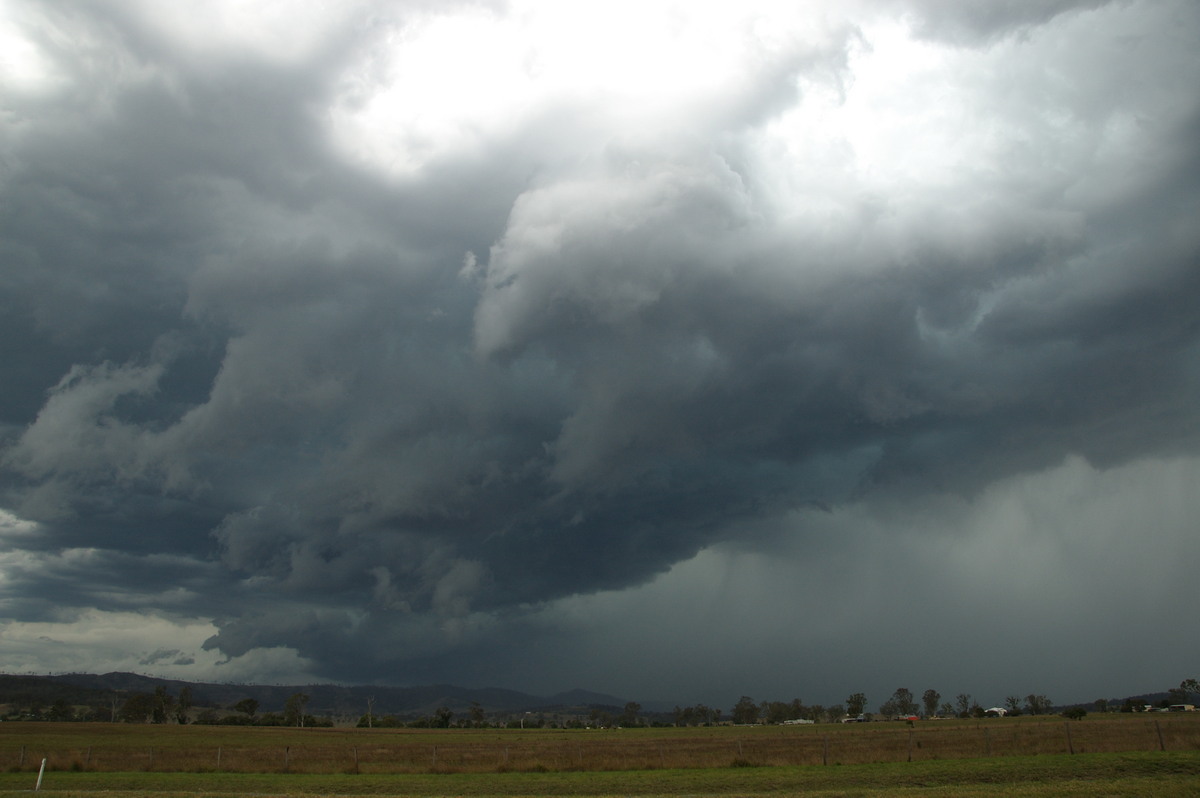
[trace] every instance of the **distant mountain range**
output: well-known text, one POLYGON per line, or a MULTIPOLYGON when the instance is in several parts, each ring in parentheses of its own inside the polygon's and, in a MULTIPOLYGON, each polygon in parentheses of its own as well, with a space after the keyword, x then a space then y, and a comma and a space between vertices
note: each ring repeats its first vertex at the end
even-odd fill
MULTIPOLYGON (((355 720, 371 710, 378 717, 393 715, 405 720, 434 715, 443 706, 457 715, 465 715, 476 702, 488 715, 531 713, 588 715, 593 709, 617 716, 624 708, 629 699, 581 689, 545 696, 498 688, 471 689, 447 684, 404 687, 380 686, 220 684, 165 679, 124 672, 103 674, 16 675, 0 673, 0 705, 50 705, 61 699, 70 705, 104 707, 133 693, 152 693, 161 685, 174 697, 186 686, 191 689, 193 706, 222 712, 243 699, 255 699, 261 712, 282 712, 287 699, 298 692, 309 696, 306 713, 340 721, 355 720)), ((1109 700, 1110 711, 1117 711, 1127 699, 1137 704, 1158 704, 1171 696, 1165 691, 1109 700)), ((670 716, 673 708, 664 702, 642 701, 641 714, 670 716)), ((1096 702, 1058 704, 1051 710, 1057 712, 1076 705, 1092 711, 1096 702)))
POLYGON ((227 708, 244 699, 256 699, 262 712, 281 712, 288 698, 296 693, 309 695, 306 712, 316 716, 356 718, 367 713, 369 701, 374 715, 381 716, 419 717, 433 714, 438 708, 445 707, 456 713, 464 713, 476 702, 489 714, 532 712, 585 714, 593 709, 620 712, 628 701, 614 696, 578 689, 549 696, 540 696, 499 688, 472 689, 449 685, 434 685, 407 687, 373 686, 343 686, 328 684, 294 685, 253 685, 202 683, 156 678, 122 671, 104 674, 18 675, 0 674, 0 703, 39 701, 46 704, 62 699, 72 704, 106 704, 112 696, 137 692, 152 693, 161 686, 176 697, 184 686, 191 689, 193 705, 198 707, 227 708))

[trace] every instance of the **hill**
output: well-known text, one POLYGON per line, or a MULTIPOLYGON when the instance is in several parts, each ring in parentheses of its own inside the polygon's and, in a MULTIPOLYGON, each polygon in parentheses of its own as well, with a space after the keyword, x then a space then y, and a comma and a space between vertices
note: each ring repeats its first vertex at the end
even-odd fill
POLYGON ((198 707, 227 708, 244 699, 256 699, 262 712, 281 712, 289 697, 299 692, 309 696, 307 711, 313 715, 337 718, 357 717, 366 713, 369 702, 376 715, 415 717, 433 714, 438 708, 445 707, 457 714, 467 712, 476 702, 488 714, 528 712, 586 712, 592 708, 613 712, 623 707, 627 700, 581 689, 550 696, 540 696, 499 688, 467 688, 444 684, 406 687, 378 686, 346 686, 329 684, 283 685, 222 684, 163 679, 125 672, 103 674, 0 675, 0 704, 48 705, 60 700, 73 705, 107 706, 113 698, 135 693, 153 693, 159 686, 176 696, 185 686, 191 689, 193 705, 198 707))

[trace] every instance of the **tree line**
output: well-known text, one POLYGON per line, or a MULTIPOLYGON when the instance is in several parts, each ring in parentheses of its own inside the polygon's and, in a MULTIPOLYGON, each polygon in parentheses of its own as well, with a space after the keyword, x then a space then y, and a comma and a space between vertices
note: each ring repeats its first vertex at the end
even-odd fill
MULTIPOLYGON (((643 713, 639 703, 630 701, 622 709, 593 707, 585 714, 564 714, 548 717, 545 712, 505 713, 491 715, 476 701, 461 716, 443 705, 430 714, 411 719, 373 713, 373 698, 356 724, 361 727, 468 728, 508 728, 579 727, 702 726, 728 722, 739 725, 820 722, 918 717, 933 718, 979 718, 990 712, 965 692, 947 700, 935 689, 926 689, 918 700, 912 691, 901 686, 878 707, 877 713, 869 712, 867 695, 860 692, 850 694, 841 705, 805 704, 802 700, 758 702, 743 694, 725 717, 721 709, 701 704, 674 708, 673 713, 643 713)), ((307 714, 308 694, 294 692, 285 702, 282 712, 259 712, 259 701, 247 697, 228 706, 223 714, 219 708, 195 707, 191 687, 184 685, 175 697, 162 685, 151 692, 108 695, 106 703, 81 707, 59 697, 48 706, 33 697, 25 707, 10 707, 5 720, 83 721, 312 727, 333 725, 332 719, 307 714)), ((1000 707, 1008 715, 1044 715, 1054 710, 1051 700, 1045 695, 1032 693, 1025 696, 1008 695, 1000 707)), ((1200 681, 1190 677, 1166 692, 1168 697, 1157 702, 1160 708, 1200 700, 1200 681)), ((1097 712, 1140 712, 1147 706, 1144 697, 1130 697, 1120 703, 1098 698, 1093 705, 1097 712)), ((1082 707, 1076 706, 1070 709, 1080 718, 1082 707)))
MULTIPOLYGON (((985 708, 966 693, 957 694, 953 699, 944 701, 941 693, 934 689, 925 690, 919 702, 911 689, 900 687, 878 707, 878 713, 868 712, 868 697, 862 692, 851 693, 842 704, 824 706, 819 704, 807 705, 797 698, 789 702, 775 701, 757 702, 749 696, 742 696, 730 711, 729 720, 736 725, 779 724, 791 721, 836 722, 852 719, 871 720, 876 714, 884 719, 914 717, 937 718, 981 718, 996 709, 1003 709, 1005 716, 1044 715, 1053 711, 1053 702, 1045 694, 1008 695, 999 707, 985 708)), ((691 708, 675 708, 676 725, 709 725, 720 721, 721 713, 701 705, 691 708)), ((1179 687, 1168 689, 1168 698, 1159 701, 1159 708, 1188 703, 1192 695, 1200 702, 1200 681, 1191 677, 1182 681, 1179 687)), ((1144 700, 1132 696, 1119 705, 1106 699, 1099 699, 1093 703, 1098 712, 1116 711, 1127 712, 1142 711, 1145 706, 1144 700)), ((1071 714, 1080 718, 1080 706, 1071 707, 1071 714)))

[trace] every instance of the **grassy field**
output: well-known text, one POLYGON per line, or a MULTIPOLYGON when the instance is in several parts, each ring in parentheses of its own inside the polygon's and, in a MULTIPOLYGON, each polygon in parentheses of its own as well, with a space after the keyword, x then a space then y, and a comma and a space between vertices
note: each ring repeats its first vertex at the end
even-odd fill
MULTIPOLYGON (((78 796, 85 798, 142 798, 146 796, 340 796, 344 795, 479 796, 773 796, 799 794, 821 796, 1147 796, 1200 796, 1200 753, 1155 753, 1057 755, 840 766, 736 767, 676 770, 481 774, 475 773, 405 775, 125 773, 59 772, 47 775, 42 791, 63 798, 78 796)), ((34 784, 28 773, 0 773, 0 798, 27 794, 34 784)))
POLYGON ((259 795, 775 795, 800 793, 822 795, 1200 795, 1200 716, 1107 715, 1070 723, 1055 717, 845 725, 604 730, 380 730, 25 723, 0 723, 0 797, 33 788, 42 759, 48 762, 42 790, 61 796, 105 793, 108 798, 168 794, 259 795))

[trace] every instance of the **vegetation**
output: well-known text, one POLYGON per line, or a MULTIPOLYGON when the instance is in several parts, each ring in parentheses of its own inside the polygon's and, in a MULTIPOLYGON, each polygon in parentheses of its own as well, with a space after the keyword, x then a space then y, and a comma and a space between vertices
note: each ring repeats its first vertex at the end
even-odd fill
POLYGON ((968 759, 1148 751, 1159 753, 1200 751, 1200 713, 1166 713, 1150 716, 1108 712, 1076 722, 1050 716, 886 723, 773 726, 648 727, 628 729, 399 729, 264 727, 89 723, 0 723, 0 770, 33 774, 45 757, 49 772, 334 773, 389 774, 709 769, 735 765, 769 768, 902 762, 907 763, 968 759))
MULTIPOLYGON (((776 795, 787 794, 881 796, 1018 795, 1192 795, 1200 773, 1199 725, 1174 715, 1169 746, 1191 741, 1191 750, 1063 754, 1061 746, 1011 755, 980 755, 980 722, 946 721, 927 725, 939 734, 973 739, 975 750, 963 758, 939 757, 924 746, 911 761, 895 761, 895 740, 910 736, 904 725, 884 723, 846 726, 781 728, 646 729, 602 732, 523 732, 318 730, 104 724, 38 724, 25 727, 26 735, 0 736, 0 761, 16 755, 13 744, 24 736, 24 749, 41 750, 70 733, 72 742, 126 763, 123 770, 81 766, 48 769, 44 788, 64 798, 104 793, 109 798, 176 795, 390 795, 437 796, 776 795), (253 749, 272 756, 249 769, 215 769, 211 760, 197 769, 171 769, 170 754, 185 758, 197 743, 222 743, 230 761, 236 749, 245 762, 253 749), (831 741, 829 767, 817 761, 786 761, 781 738, 797 751, 828 736, 831 741), (352 740, 358 742, 361 769, 348 768, 348 761, 316 760, 321 751, 352 740), (407 738, 426 758, 421 765, 400 762, 396 738, 407 738), (699 738, 720 746, 720 752, 689 750, 699 738), (670 752, 665 766, 655 763, 657 749, 670 752), (674 756, 687 755, 692 765, 678 765, 674 756), (372 759, 362 754, 378 748, 385 754, 372 759), (495 766, 500 756, 510 756, 508 767, 495 766), (474 763, 463 757, 473 750, 474 763)), ((1037 747, 1037 731, 1065 725, 1060 721, 1027 719, 988 721, 994 743, 1009 734, 1037 747)), ((36 777, 36 765, 0 771, 0 798, 29 792, 36 777)), ((1108 721, 1071 724, 1078 751, 1089 724, 1108 733, 1146 724, 1144 720, 1112 713, 1108 721)))
MULTIPOLYGON (((648 712, 638 703, 547 708, 525 711, 488 708, 475 699, 465 705, 459 692, 458 712, 443 704, 419 714, 375 714, 375 696, 362 694, 363 688, 336 688, 355 692, 366 705, 366 715, 316 715, 309 713, 310 692, 284 688, 221 686, 224 694, 258 690, 273 696, 279 711, 260 712, 260 699, 243 695, 219 707, 209 703, 214 685, 194 685, 123 674, 81 678, 95 682, 120 676, 128 684, 152 689, 99 688, 69 683, 68 678, 0 675, 0 720, 198 725, 314 728, 357 725, 369 729, 593 728, 658 726, 701 727, 727 722, 736 725, 816 723, 834 723, 844 720, 873 720, 865 710, 868 696, 860 692, 850 694, 843 705, 806 705, 798 698, 788 702, 771 700, 759 702, 744 694, 725 717, 721 710, 700 704, 667 712, 648 712)), ((1185 678, 1177 688, 1152 696, 1128 697, 1122 702, 1100 699, 1087 704, 1056 707, 1044 694, 1008 695, 1002 707, 1009 717, 1050 715, 1057 712, 1082 717, 1090 707, 1099 714, 1136 712, 1188 703, 1192 696, 1200 696, 1200 681, 1185 678)), ((916 719, 923 710, 923 718, 981 718, 989 712, 968 694, 959 693, 952 702, 941 702, 942 694, 933 688, 924 691, 919 705, 912 690, 901 686, 879 708, 880 719, 916 719)), ((459 688, 442 687, 401 689, 453 691, 459 688)), ((329 686, 311 686, 315 692, 328 692, 329 686)))

